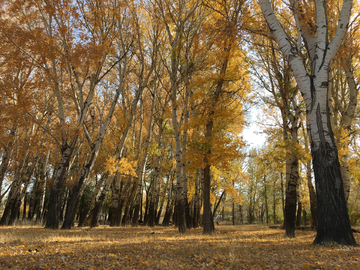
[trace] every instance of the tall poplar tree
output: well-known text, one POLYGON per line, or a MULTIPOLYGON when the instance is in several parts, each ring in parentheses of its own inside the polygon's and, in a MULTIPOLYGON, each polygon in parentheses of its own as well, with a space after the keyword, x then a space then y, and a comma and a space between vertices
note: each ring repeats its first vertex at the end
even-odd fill
POLYGON ((328 6, 325 0, 314 0, 316 14, 312 14, 316 19, 315 25, 305 17, 311 12, 307 7, 308 3, 297 0, 291 0, 289 5, 292 9, 298 32, 298 38, 291 39, 285 32, 276 15, 269 0, 258 0, 273 37, 288 60, 305 103, 307 119, 307 127, 311 148, 317 194, 317 206, 318 222, 317 235, 313 244, 335 243, 350 245, 357 245, 352 233, 344 193, 337 148, 331 124, 328 100, 329 74, 331 63, 339 49, 341 44, 344 39, 349 23, 352 5, 352 0, 344 0, 337 28, 330 42, 327 15, 328 6), (300 53, 304 46, 307 53, 305 61, 300 53), (291 40, 298 40, 292 43, 291 40))

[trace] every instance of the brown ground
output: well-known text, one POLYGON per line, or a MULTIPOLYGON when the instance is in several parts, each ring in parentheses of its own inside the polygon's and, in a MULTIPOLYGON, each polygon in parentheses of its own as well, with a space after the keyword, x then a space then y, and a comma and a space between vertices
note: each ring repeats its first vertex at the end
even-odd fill
MULTIPOLYGON (((179 235, 175 228, 155 227, 156 228, 141 227, 111 228, 104 225, 94 229, 86 228, 54 231, 32 226, 16 227, 0 227, 0 269, 360 269, 360 248, 336 245, 318 246, 311 245, 316 232, 302 231, 296 231, 296 239, 285 239, 283 230, 273 229, 256 225, 245 225, 243 226, 218 226, 215 234, 208 236, 202 235, 202 229, 190 229, 186 235, 179 235)), ((356 240, 360 244, 360 234, 355 234, 356 240)))

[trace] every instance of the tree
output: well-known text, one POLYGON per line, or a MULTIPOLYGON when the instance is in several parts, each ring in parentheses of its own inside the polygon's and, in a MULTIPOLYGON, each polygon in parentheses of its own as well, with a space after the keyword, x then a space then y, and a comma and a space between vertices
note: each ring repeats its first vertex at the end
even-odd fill
POLYGON ((349 245, 357 245, 352 233, 346 205, 337 149, 333 132, 331 127, 328 100, 328 84, 330 66, 345 36, 347 30, 351 12, 352 0, 344 0, 341 13, 339 18, 338 27, 330 43, 329 38, 329 29, 327 19, 327 13, 328 4, 323 0, 315 0, 315 14, 310 14, 311 10, 307 8, 307 3, 294 0, 289 1, 298 30, 298 39, 289 39, 278 20, 269 0, 259 0, 263 15, 275 40, 288 60, 305 103, 307 115, 307 128, 309 136, 314 169, 317 194, 318 229, 314 244, 337 243, 349 245), (306 62, 304 62, 300 54, 303 44, 307 52, 306 62), (315 26, 306 16, 312 15, 316 18, 315 26), (292 40, 298 40, 297 44, 292 43, 292 40))

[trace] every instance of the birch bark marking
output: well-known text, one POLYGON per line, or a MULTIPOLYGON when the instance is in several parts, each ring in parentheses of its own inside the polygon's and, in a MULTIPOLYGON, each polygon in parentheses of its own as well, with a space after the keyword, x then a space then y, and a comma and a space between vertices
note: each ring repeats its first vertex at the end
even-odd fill
MULTIPOLYGON (((346 108, 345 112, 342 112, 342 117, 340 123, 341 127, 346 131, 344 132, 350 132, 351 127, 357 105, 357 98, 359 90, 359 86, 357 85, 353 74, 353 69, 350 57, 348 58, 344 67, 345 72, 350 94, 349 101, 346 108)), ((351 181, 349 171, 348 156, 345 152, 341 158, 342 162, 341 163, 341 172, 344 186, 345 198, 346 202, 348 201, 350 190, 350 183, 351 181)))
MULTIPOLYGON (((275 40, 288 59, 306 106, 307 126, 311 148, 317 194, 317 206, 318 222, 317 235, 313 244, 337 243, 348 245, 357 245, 352 233, 346 205, 338 155, 333 132, 331 126, 330 115, 328 103, 328 85, 329 65, 336 54, 346 33, 352 8, 352 0, 344 0, 337 29, 332 41, 328 43, 328 30, 326 18, 325 0, 315 0, 316 8, 317 34, 315 43, 307 38, 312 35, 305 31, 300 33, 306 44, 310 57, 311 74, 309 74, 300 56, 294 52, 287 36, 271 7, 269 0, 259 0, 262 11, 275 40), (315 57, 310 55, 315 50, 315 57), (308 45, 317 46, 315 48, 308 45)), ((294 9, 294 17, 298 18, 298 10, 294 9)), ((290 0, 293 5, 297 4, 297 0, 290 0)))

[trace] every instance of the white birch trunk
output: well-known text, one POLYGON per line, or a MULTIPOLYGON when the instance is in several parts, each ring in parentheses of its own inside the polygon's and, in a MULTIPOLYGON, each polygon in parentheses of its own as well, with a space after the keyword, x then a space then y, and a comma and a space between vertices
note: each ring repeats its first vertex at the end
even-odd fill
MULTIPOLYGON (((305 103, 307 115, 307 128, 309 136, 313 161, 317 195, 318 226, 317 235, 313 243, 329 243, 336 242, 341 244, 356 245, 352 232, 346 205, 338 155, 333 132, 331 126, 328 102, 328 85, 329 67, 339 48, 347 30, 353 0, 344 0, 337 29, 332 41, 328 42, 328 28, 326 19, 325 0, 315 0, 316 12, 317 34, 313 37, 316 42, 307 38, 310 34, 304 30, 301 34, 308 49, 311 74, 309 74, 301 58, 294 49, 271 7, 269 0, 259 0, 263 14, 269 26, 271 33, 289 62, 305 103)), ((294 16, 298 18, 297 9, 294 9, 294 16)), ((291 4, 297 4, 295 0, 291 4)))

